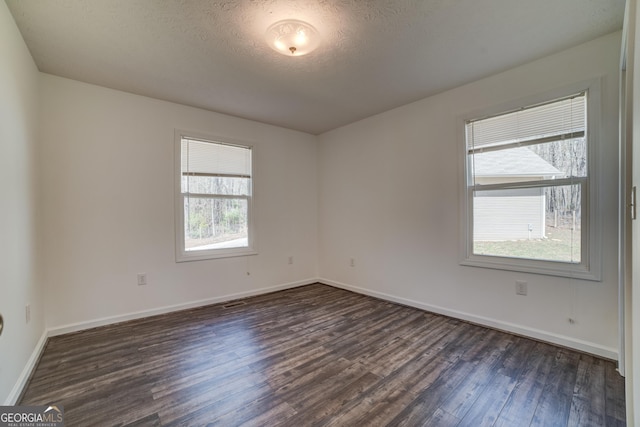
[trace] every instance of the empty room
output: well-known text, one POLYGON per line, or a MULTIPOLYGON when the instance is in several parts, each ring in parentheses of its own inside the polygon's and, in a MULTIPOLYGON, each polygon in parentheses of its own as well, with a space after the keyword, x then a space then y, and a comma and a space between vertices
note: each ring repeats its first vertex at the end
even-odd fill
POLYGON ((640 83, 638 8, 635 0, 326 0, 45 0, 0 0, 0 176, 0 425, 151 426, 640 426, 640 240, 636 218, 636 187, 640 182, 640 83))

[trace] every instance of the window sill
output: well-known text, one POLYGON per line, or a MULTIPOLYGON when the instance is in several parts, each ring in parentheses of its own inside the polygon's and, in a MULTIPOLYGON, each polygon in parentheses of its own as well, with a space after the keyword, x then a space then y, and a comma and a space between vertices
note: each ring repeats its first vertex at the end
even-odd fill
POLYGON ((501 257, 472 255, 466 259, 461 260, 460 265, 467 266, 511 271, 521 272, 544 275, 579 279, 593 281, 601 281, 601 277, 591 272, 585 264, 573 264, 558 262, 501 257))
POLYGON ((234 249, 206 251, 194 251, 183 253, 176 253, 176 262, 183 262, 207 260, 236 257, 253 256, 258 255, 258 251, 248 248, 234 248, 234 249))

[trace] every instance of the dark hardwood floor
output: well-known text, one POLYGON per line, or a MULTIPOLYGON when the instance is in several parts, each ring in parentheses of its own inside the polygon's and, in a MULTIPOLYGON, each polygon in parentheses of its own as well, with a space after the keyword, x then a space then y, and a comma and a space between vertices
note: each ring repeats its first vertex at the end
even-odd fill
POLYGON ((611 361, 326 286, 317 284, 247 299, 152 317, 51 338, 21 400, 22 405, 54 403, 64 405, 67 426, 322 426, 625 426, 624 383, 611 361))

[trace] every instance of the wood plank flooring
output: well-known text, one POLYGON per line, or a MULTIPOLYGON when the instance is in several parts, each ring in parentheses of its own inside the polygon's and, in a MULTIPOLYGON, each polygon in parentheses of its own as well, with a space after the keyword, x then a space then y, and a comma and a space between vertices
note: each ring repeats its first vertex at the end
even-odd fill
POLYGON ((67 426, 503 426, 625 426, 624 382, 610 361, 319 284, 313 285, 246 299, 127 322, 51 338, 21 400, 22 405, 54 403, 64 405, 67 426))

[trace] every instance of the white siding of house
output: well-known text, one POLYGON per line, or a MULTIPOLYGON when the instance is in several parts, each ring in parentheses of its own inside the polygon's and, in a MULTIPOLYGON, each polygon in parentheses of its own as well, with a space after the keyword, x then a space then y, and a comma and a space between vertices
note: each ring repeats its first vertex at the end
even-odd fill
POLYGON ((533 189, 524 190, 495 192, 490 195, 486 192, 480 192, 474 199, 474 241, 495 241, 531 239, 539 239, 545 237, 544 196, 543 189, 533 189), (529 233, 529 223, 533 227, 529 233))

